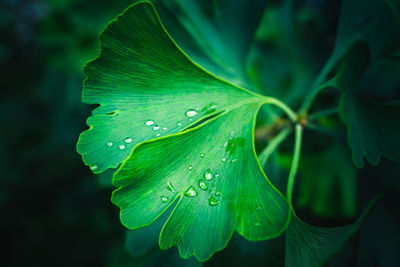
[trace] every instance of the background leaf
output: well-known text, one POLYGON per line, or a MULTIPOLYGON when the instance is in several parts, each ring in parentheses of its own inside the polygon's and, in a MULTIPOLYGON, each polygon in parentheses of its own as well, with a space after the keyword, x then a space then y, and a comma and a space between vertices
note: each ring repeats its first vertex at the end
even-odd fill
POLYGON ((253 41, 254 35, 261 19, 264 10, 268 1, 254 0, 250 2, 237 0, 203 0, 199 1, 195 0, 155 0, 154 2, 160 13, 161 18, 166 22, 166 27, 178 44, 194 61, 213 73, 229 81, 250 89, 245 68, 248 53, 253 41))
POLYGON ((299 188, 298 197, 295 203, 297 207, 309 209, 314 216, 325 217, 346 217, 351 218, 356 215, 357 205, 356 201, 357 197, 357 192, 356 169, 355 169, 348 151, 341 143, 335 142, 330 148, 324 149, 323 152, 310 155, 303 155, 300 164, 299 172, 300 176, 298 182, 299 188))
POLYGON ((400 61, 389 57, 370 64, 360 64, 360 58, 366 58, 365 54, 362 47, 358 46, 359 51, 354 53, 348 58, 348 62, 341 76, 339 87, 343 92, 340 102, 341 117, 348 127, 348 136, 349 144, 353 152, 353 159, 356 166, 360 168, 364 166, 363 159, 364 155, 371 164, 378 164, 381 155, 394 160, 400 160, 400 143, 398 138, 400 131, 398 120, 400 113, 400 105, 393 98, 399 97, 399 93, 400 83, 397 78, 400 71, 400 61), (386 101, 391 98, 391 102, 386 101), (380 88, 379 92, 376 88, 380 88))
POLYGON ((285 266, 321 266, 336 252, 341 248, 344 244, 358 229, 364 220, 379 198, 379 196, 372 200, 357 221, 352 224, 340 227, 325 228, 312 226, 300 220, 294 213, 286 233, 286 247, 285 266))

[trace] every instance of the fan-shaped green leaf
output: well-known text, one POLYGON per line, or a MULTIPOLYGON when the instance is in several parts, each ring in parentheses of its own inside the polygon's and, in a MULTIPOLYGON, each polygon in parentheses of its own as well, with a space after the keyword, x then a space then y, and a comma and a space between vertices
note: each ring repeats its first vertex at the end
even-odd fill
POLYGON ((400 62, 395 56, 386 58, 373 63, 369 66, 362 46, 357 46, 352 53, 348 56, 347 63, 340 75, 338 86, 343 92, 340 103, 340 111, 342 119, 348 127, 348 136, 349 144, 353 152, 353 159, 356 166, 362 168, 364 164, 363 156, 372 164, 378 164, 381 155, 393 160, 400 160, 400 141, 398 137, 400 134, 400 126, 399 122, 400 114, 400 105, 398 101, 393 101, 387 102, 388 99, 395 99, 400 97, 398 89, 400 84, 397 78, 400 72, 400 62))
POLYGON ((189 59, 176 45, 164 29, 153 7, 150 2, 139 2, 129 8, 106 28, 101 35, 101 51, 98 58, 87 64, 85 70, 86 78, 84 82, 83 102, 91 104, 101 104, 93 112, 93 116, 89 117, 87 121, 90 129, 82 133, 77 145, 77 150, 82 156, 84 161, 96 174, 108 168, 115 168, 127 157, 134 146, 143 141, 178 132, 208 116, 222 111, 230 107, 253 101, 257 96, 217 78, 204 70, 189 59))
POLYGON ((360 225, 373 207, 380 196, 376 196, 369 204, 357 221, 352 224, 340 227, 326 228, 312 226, 302 221, 293 213, 289 226, 286 232, 286 247, 285 266, 289 267, 294 266, 314 267, 321 266, 335 253, 339 250, 358 229, 360 225))
POLYGON ((179 134, 144 143, 136 147, 132 154, 114 176, 114 184, 120 188, 113 193, 113 202, 121 207, 121 221, 127 227, 133 229, 144 226, 152 222, 170 205, 178 198, 179 202, 165 225, 160 236, 160 247, 166 249, 174 245, 178 246, 181 256, 185 258, 195 255, 199 260, 206 260, 215 252, 225 247, 235 229, 246 238, 252 240, 260 240, 276 237, 285 229, 288 211, 287 202, 266 178, 260 167, 254 151, 253 137, 254 117, 259 107, 258 103, 251 103, 226 112, 200 126, 179 134))

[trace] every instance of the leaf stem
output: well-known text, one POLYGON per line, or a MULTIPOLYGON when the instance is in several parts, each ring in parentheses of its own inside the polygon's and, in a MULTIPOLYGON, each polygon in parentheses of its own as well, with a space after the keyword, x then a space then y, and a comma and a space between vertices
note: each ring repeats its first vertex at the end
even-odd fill
POLYGON ((296 124, 295 129, 295 144, 293 156, 290 170, 289 175, 287 187, 287 197, 289 201, 289 203, 292 203, 292 198, 294 182, 296 174, 298 169, 300 157, 301 150, 302 136, 303 126, 300 124, 296 124))
POLYGON ((334 115, 338 113, 338 107, 334 107, 332 108, 326 109, 318 111, 315 112, 309 115, 308 118, 310 120, 315 120, 319 119, 323 117, 334 115))
POLYGON ((264 97, 265 101, 264 104, 269 104, 274 105, 281 109, 284 113, 285 112, 289 119, 293 122, 297 122, 298 117, 297 115, 291 108, 281 101, 273 97, 264 97))
POLYGON ((285 128, 282 130, 273 138, 271 140, 268 144, 262 151, 259 155, 259 160, 262 167, 265 166, 265 165, 269 158, 272 154, 284 140, 288 137, 291 132, 291 128, 285 128))

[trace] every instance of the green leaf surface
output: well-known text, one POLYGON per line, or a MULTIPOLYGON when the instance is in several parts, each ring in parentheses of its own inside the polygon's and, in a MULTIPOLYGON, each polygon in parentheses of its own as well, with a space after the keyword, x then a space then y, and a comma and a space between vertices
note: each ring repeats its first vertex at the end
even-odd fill
POLYGON ((124 163, 114 176, 114 185, 120 188, 113 192, 112 202, 121 207, 121 221, 127 228, 134 229, 150 224, 170 205, 178 198, 177 206, 164 226, 160 236, 160 247, 164 249, 177 245, 183 258, 187 258, 193 255, 201 261, 208 259, 214 252, 224 248, 235 229, 248 240, 263 240, 278 236, 286 227, 288 208, 287 202, 277 189, 268 181, 262 171, 254 151, 253 136, 254 119, 259 104, 248 104, 226 112, 202 125, 179 134, 144 143, 136 147, 131 156, 124 163))
POLYGON ((288 103, 293 105, 297 105, 299 101, 310 88, 313 79, 320 66, 321 55, 315 52, 317 45, 322 41, 320 35, 313 22, 317 21, 322 18, 313 17, 311 8, 299 8, 295 1, 288 0, 282 1, 278 4, 270 4, 266 9, 255 39, 255 44, 252 49, 249 58, 249 74, 254 84, 262 89, 265 94, 275 97, 288 103), (303 20, 296 17, 296 14, 303 14, 308 13, 311 17, 303 20))
POLYGON ((300 220, 293 212, 290 224, 286 232, 286 247, 285 266, 289 267, 293 266, 306 267, 310 267, 323 266, 330 257, 340 249, 356 232, 365 218, 373 207, 380 196, 376 196, 369 204, 357 221, 349 225, 338 227, 328 228, 312 226, 300 220))
POLYGON ((400 61, 390 57, 380 60, 369 65, 360 46, 357 46, 347 60, 347 64, 341 74, 339 80, 338 86, 343 92, 340 101, 340 116, 348 127, 348 141, 353 153, 353 161, 357 167, 362 168, 364 164, 364 157, 372 164, 377 165, 382 155, 393 160, 400 160, 400 126, 399 122, 400 114, 400 103, 394 99, 400 95, 398 89, 400 85, 398 78, 400 71, 400 61), (389 98, 393 101, 388 102, 389 98))
POLYGON ((248 92, 217 78, 194 63, 180 50, 164 29, 153 7, 150 2, 139 2, 126 10, 114 21, 110 23, 100 36, 101 44, 101 51, 99 57, 86 65, 82 101, 89 104, 101 104, 93 112, 93 116, 89 117, 87 121, 90 129, 82 133, 78 141, 77 150, 82 156, 84 161, 95 173, 99 173, 109 168, 115 168, 127 157, 134 146, 140 142, 178 132, 199 121, 209 115, 218 113, 232 107, 254 101, 259 98, 248 92))
POLYGON ((352 95, 346 93, 342 95, 340 106, 343 119, 349 128, 348 133, 349 144, 353 151, 353 159, 356 166, 362 168, 364 164, 363 156, 371 163, 375 165, 379 163, 379 157, 384 156, 393 160, 400 160, 400 126, 399 122, 400 114, 400 104, 382 104, 364 101, 357 99, 352 95))
POLYGON ((301 109, 302 112, 306 112, 310 108, 313 101, 319 92, 327 86, 322 86, 327 79, 332 70, 343 58, 351 50, 353 46, 360 42, 364 42, 368 43, 370 50, 369 60, 374 63, 383 59, 400 48, 400 24, 397 20, 398 14, 396 14, 395 3, 398 3, 398 0, 390 0, 386 1, 376 0, 343 0, 334 51, 316 79, 312 90, 303 103, 301 109))
POLYGON ((300 175, 299 184, 299 194, 295 205, 300 208, 307 208, 315 215, 321 217, 352 217, 356 215, 356 201, 357 197, 356 184, 356 170, 352 162, 349 151, 341 143, 335 142, 332 146, 325 149, 321 152, 310 155, 303 155, 300 164, 299 171, 300 175))
POLYGON ((400 41, 400 31, 399 24, 396 20, 395 12, 387 2, 398 2, 398 0, 391 1, 371 0, 343 0, 337 36, 333 56, 336 61, 345 55, 352 45, 357 41, 364 40, 370 43, 372 50, 372 62, 386 54, 392 52, 397 49, 400 41))
POLYGON ((194 61, 213 73, 225 79, 240 85, 248 85, 246 75, 245 65, 249 49, 252 44, 254 35, 261 19, 267 1, 259 0, 254 0, 250 3, 246 1, 236 0, 206 0, 202 1, 194 0, 154 0, 155 5, 160 11, 160 16, 166 22, 166 27, 171 33, 174 39, 182 48, 194 61))

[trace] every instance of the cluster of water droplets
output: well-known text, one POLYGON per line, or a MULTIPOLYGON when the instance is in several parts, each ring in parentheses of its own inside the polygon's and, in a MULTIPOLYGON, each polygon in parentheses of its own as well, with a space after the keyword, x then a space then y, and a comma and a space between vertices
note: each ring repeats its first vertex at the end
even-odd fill
MULTIPOLYGON (((130 144, 133 142, 133 139, 130 137, 128 137, 126 138, 118 144, 117 145, 120 150, 124 150, 128 147, 126 146, 130 144)), ((111 148, 112 147, 114 146, 114 142, 110 141, 107 141, 106 144, 106 146, 111 148)))
MULTIPOLYGON (((221 199, 222 193, 216 190, 215 183, 215 179, 219 178, 220 175, 217 173, 213 173, 210 168, 203 171, 203 172, 200 178, 197 182, 197 185, 190 185, 182 194, 186 197, 194 197, 198 196, 200 190, 205 192, 209 190, 208 204, 211 206, 215 206, 219 204, 221 199)), ((173 193, 177 193, 177 192, 171 182, 172 181, 168 181, 166 188, 167 190, 173 193)), ((168 196, 163 195, 159 197, 163 203, 167 203, 169 200, 168 196)), ((195 168, 191 165, 187 166, 188 171, 191 171, 195 168)), ((205 154, 203 153, 199 153, 200 158, 204 158, 205 154)))
POLYGON ((162 133, 160 132, 165 131, 169 129, 166 127, 162 127, 159 125, 155 124, 155 121, 150 119, 144 122, 145 125, 151 127, 151 128, 156 134, 154 135, 158 137, 162 135, 162 133))
MULTIPOLYGON (((125 150, 129 144, 131 144, 133 141, 132 137, 126 137, 126 138, 122 140, 116 144, 112 141, 108 141, 104 144, 109 148, 111 148, 115 146, 115 145, 117 146, 119 150, 125 150)), ((98 168, 99 167, 95 164, 91 165, 90 164, 90 168, 94 173, 98 168)))

